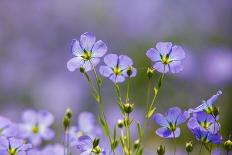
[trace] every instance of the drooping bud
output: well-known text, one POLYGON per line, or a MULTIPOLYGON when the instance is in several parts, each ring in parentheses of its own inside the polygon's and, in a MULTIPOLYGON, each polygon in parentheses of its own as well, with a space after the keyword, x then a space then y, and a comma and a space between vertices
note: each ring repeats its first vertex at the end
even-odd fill
POLYGON ((80 67, 80 71, 81 73, 85 73, 85 69, 82 67, 80 67))
POLYGON ((71 119, 72 115, 72 111, 71 108, 67 108, 65 114, 67 117, 71 119))
POLYGON ((124 124, 124 121, 122 120, 118 120, 118 128, 123 128, 124 124))
POLYGON ((123 103, 123 108, 124 112, 128 114, 132 112, 134 108, 134 104, 126 103, 124 105, 123 103))
POLYGON ((100 139, 96 138, 95 138, 93 142, 93 148, 97 147, 99 144, 100 139))
POLYGON ((150 80, 154 74, 154 69, 149 67, 147 70, 147 75, 150 80))
POLYGON ((65 131, 70 127, 70 122, 71 122, 69 117, 65 116, 63 120, 63 124, 65 131))
POLYGON ((213 107, 213 113, 214 117, 217 117, 219 114, 219 107, 213 107))
POLYGON ((101 153, 101 148, 98 146, 97 146, 93 148, 92 151, 93 153, 97 155, 101 153))
POLYGON ((186 142, 185 148, 188 153, 192 152, 193 148, 193 145, 191 141, 190 142, 186 142))
POLYGON ((133 146, 135 150, 139 148, 140 146, 140 140, 138 138, 136 141, 135 139, 133 146))
POLYGON ((160 145, 157 149, 157 154, 160 155, 164 155, 165 151, 165 146, 160 145))
POLYGON ((227 152, 231 151, 232 149, 232 141, 230 140, 228 140, 224 142, 223 145, 223 146, 227 152))
POLYGON ((133 68, 132 67, 128 67, 127 70, 127 75, 130 77, 131 76, 133 72, 133 68))

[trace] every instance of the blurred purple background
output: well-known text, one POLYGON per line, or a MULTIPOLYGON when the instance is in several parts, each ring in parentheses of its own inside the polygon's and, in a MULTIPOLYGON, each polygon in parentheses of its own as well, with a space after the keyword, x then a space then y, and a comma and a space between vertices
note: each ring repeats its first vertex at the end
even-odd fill
MULTIPOLYGON (((30 108, 41 109, 47 109, 56 115, 56 124, 59 125, 66 107, 72 107, 76 116, 81 111, 91 111, 97 114, 97 105, 92 98, 86 82, 79 72, 70 73, 66 67, 66 63, 72 56, 69 50, 71 39, 78 38, 84 32, 88 31, 93 33, 107 44, 109 52, 116 52, 120 54, 128 54, 134 59, 136 68, 142 68, 150 65, 149 59, 145 57, 146 50, 153 46, 159 41, 170 41, 185 47, 187 57, 184 63, 185 68, 183 72, 175 76, 171 75, 166 76, 164 86, 158 99, 157 111, 164 112, 168 107, 175 106, 187 108, 199 105, 203 99, 207 99, 219 89, 223 90, 223 95, 219 100, 217 104, 221 109, 222 127, 224 136, 228 136, 232 130, 231 126, 232 118, 228 115, 231 111, 232 91, 232 0, 196 0, 192 1, 180 0, 145 0, 128 0, 98 0, 82 0, 32 1, 26 0, 16 1, 2 0, 0 6, 0 115, 9 116, 12 120, 19 121, 21 113, 24 109, 30 108)), ((143 70, 139 70, 139 74, 133 83, 131 97, 139 111, 143 112, 145 108, 144 100, 147 86, 143 70)), ((105 79, 104 86, 104 99, 107 103, 107 107, 112 109, 116 104, 111 82, 105 79)), ((150 134, 154 135, 155 123, 151 122, 150 134)), ((109 116, 117 120, 116 116, 109 116)))

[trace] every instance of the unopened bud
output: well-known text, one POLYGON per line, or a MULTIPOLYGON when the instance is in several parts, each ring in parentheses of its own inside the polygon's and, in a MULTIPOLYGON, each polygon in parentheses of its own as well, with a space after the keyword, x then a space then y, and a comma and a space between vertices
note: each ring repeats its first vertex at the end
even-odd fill
POLYGON ((124 124, 124 121, 122 120, 118 120, 118 128, 123 128, 124 124))
POLYGON ((216 118, 219 114, 219 108, 218 107, 214 107, 213 110, 213 114, 216 118))
POLYGON ((134 108, 134 104, 127 103, 123 105, 123 108, 124 112, 128 114, 132 112, 134 108))
POLYGON ((66 109, 65 115, 69 118, 71 119, 72 115, 72 111, 69 107, 68 109, 66 109))
POLYGON ((63 124, 65 131, 70 127, 70 118, 66 116, 65 116, 63 120, 63 124))
POLYGON ((133 69, 132 67, 128 67, 127 71, 127 75, 130 77, 132 75, 133 69))
POLYGON ((223 145, 226 151, 228 151, 228 152, 232 150, 232 141, 230 140, 228 140, 224 142, 223 145))
POLYGON ((152 76, 154 75, 154 69, 152 68, 148 68, 147 71, 147 75, 149 79, 153 77, 152 76))
POLYGON ((191 141, 190 142, 186 142, 185 148, 188 153, 192 152, 193 148, 193 145, 191 141))
POLYGON ((157 154, 160 155, 164 155, 165 151, 165 147, 161 145, 157 148, 157 154))
POLYGON ((140 144, 140 140, 138 138, 136 141, 135 139, 133 146, 135 150, 139 148, 140 144))
POLYGON ((85 73, 85 69, 82 67, 80 67, 80 71, 81 73, 85 73))

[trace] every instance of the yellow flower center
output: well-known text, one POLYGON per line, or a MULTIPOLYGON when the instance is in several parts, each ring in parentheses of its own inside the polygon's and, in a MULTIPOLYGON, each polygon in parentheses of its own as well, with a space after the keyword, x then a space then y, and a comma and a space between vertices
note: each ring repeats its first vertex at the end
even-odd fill
POLYGON ((32 127, 32 132, 36 134, 39 133, 40 130, 38 126, 36 125, 32 127))
POLYGON ((13 148, 9 148, 8 151, 9 154, 12 155, 16 155, 17 153, 17 149, 13 148))
POLYGON ((200 125, 207 130, 208 130, 211 124, 212 123, 208 122, 204 121, 205 122, 200 122, 200 125))
POLYGON ((176 125, 172 123, 169 123, 169 125, 168 129, 172 131, 173 133, 176 129, 176 125))
POLYGON ((168 54, 167 55, 163 55, 165 56, 161 55, 161 59, 162 63, 166 65, 171 63, 171 61, 168 54))
POLYGON ((117 76, 122 74, 122 71, 118 66, 112 69, 115 75, 117 75, 117 76))
POLYGON ((92 53, 93 52, 89 51, 84 50, 84 54, 81 56, 85 61, 89 61, 92 57, 92 53))

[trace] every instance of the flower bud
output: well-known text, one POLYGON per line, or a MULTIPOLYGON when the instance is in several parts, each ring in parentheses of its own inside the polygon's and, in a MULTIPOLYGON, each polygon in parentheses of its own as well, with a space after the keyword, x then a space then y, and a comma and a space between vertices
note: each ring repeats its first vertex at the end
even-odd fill
POLYGON ((70 118, 66 116, 65 116, 63 120, 63 124, 65 131, 70 127, 70 118))
POLYGON ((139 148, 140 144, 140 140, 138 138, 136 141, 135 139, 133 146, 135 150, 139 148))
POLYGON ((164 155, 165 151, 165 147, 161 145, 157 148, 157 154, 160 155, 164 155))
POLYGON ((213 107, 213 114, 216 118, 219 114, 219 108, 217 107, 213 107))
POLYGON ((124 121, 122 120, 118 120, 118 128, 123 128, 124 124, 124 121))
POLYGON ((133 69, 132 67, 128 67, 127 70, 127 75, 130 77, 132 75, 133 69))
POLYGON ((190 142, 186 142, 185 148, 188 153, 192 152, 193 148, 193 145, 191 141, 190 142))
POLYGON ((101 153, 101 148, 98 146, 97 146, 93 148, 92 151, 93 153, 97 155, 101 153))
POLYGON ((70 120, 72 116, 72 110, 69 108, 67 108, 65 114, 70 120))
POLYGON ((82 67, 80 67, 80 71, 81 73, 85 73, 85 69, 82 67))
POLYGON ((93 142, 93 148, 97 147, 99 144, 100 139, 96 138, 95 138, 93 142))
POLYGON ((127 103, 123 105, 123 108, 124 112, 128 114, 132 112, 134 108, 134 104, 127 103))
POLYGON ((224 142, 223 145, 226 151, 228 151, 228 152, 232 150, 232 141, 230 140, 228 140, 224 142))
POLYGON ((147 75, 149 79, 153 77, 152 76, 154 75, 154 69, 152 68, 148 68, 147 71, 147 75))

